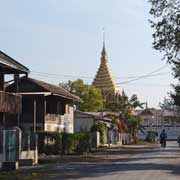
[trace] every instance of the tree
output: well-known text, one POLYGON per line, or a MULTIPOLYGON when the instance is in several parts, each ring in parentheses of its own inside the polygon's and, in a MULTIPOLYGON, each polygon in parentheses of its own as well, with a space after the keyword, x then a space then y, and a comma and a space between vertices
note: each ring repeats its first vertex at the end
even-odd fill
POLYGON ((164 102, 160 102, 159 105, 162 110, 166 110, 173 111, 176 109, 176 105, 175 107, 174 102, 172 98, 170 97, 165 97, 163 101, 164 102))
POLYGON ((129 132, 130 134, 131 132, 134 143, 138 142, 137 141, 137 133, 139 130, 143 132, 142 119, 136 116, 131 114, 127 119, 127 121, 129 132))
POLYGON ((178 0, 150 0, 148 1, 152 4, 151 5, 150 13, 154 18, 153 22, 151 19, 151 25, 154 30, 153 36, 154 40, 153 45, 155 49, 160 51, 164 53, 164 57, 169 63, 180 62, 180 7, 180 1, 178 0))
POLYGON ((106 106, 107 110, 109 110, 113 112, 122 112, 120 113, 124 115, 128 114, 131 114, 133 110, 134 109, 139 108, 143 109, 143 107, 144 103, 141 103, 138 99, 137 95, 135 95, 135 94, 130 97, 130 99, 123 91, 122 95, 117 96, 119 97, 114 98, 114 99, 111 103, 106 106))
POLYGON ((143 108, 143 104, 145 103, 141 103, 138 99, 137 95, 132 95, 131 98, 127 98, 129 97, 123 92, 121 96, 120 94, 117 98, 115 98, 113 102, 108 105, 108 109, 114 113, 108 113, 107 117, 111 118, 116 126, 117 126, 118 130, 120 133, 127 132, 132 134, 133 140, 136 144, 137 138, 137 132, 138 130, 142 130, 142 120, 134 115, 133 114, 133 109, 139 108, 143 108))
MULTIPOLYGON (((178 0, 150 0, 148 1, 151 3, 151 7, 150 14, 154 17, 154 21, 150 21, 151 25, 154 30, 153 37, 154 38, 153 47, 163 53, 164 53, 164 58, 168 63, 172 64, 172 68, 174 77, 180 81, 180 1, 178 0)), ((176 84, 178 85, 173 85, 174 91, 174 92, 170 94, 174 101, 175 105, 176 105, 180 106, 180 85, 176 84)))
POLYGON ((100 90, 91 85, 88 85, 83 82, 83 80, 79 79, 74 81, 69 81, 66 83, 60 83, 59 85, 77 96, 81 98, 83 102, 77 102, 76 104, 78 108, 78 110, 83 111, 89 111, 96 112, 102 110, 104 107, 104 103, 102 95, 100 90))

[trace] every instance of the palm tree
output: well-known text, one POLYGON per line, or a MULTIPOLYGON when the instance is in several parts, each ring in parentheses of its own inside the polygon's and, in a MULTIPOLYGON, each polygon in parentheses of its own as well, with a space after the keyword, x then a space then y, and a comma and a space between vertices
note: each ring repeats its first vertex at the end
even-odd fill
POLYGON ((107 116, 112 119, 112 120, 117 127, 119 132, 121 133, 123 132, 127 132, 131 133, 134 141, 135 143, 137 140, 137 131, 139 130, 143 131, 141 123, 142 123, 141 119, 140 119, 134 115, 133 114, 133 110, 137 108, 143 108, 144 103, 141 103, 138 99, 137 95, 132 95, 131 98, 128 98, 128 97, 123 90, 122 94, 115 98, 113 102, 112 102, 107 106, 107 110, 109 110, 112 112, 107 115, 107 116))
POLYGON ((143 105, 146 103, 141 103, 138 99, 137 95, 136 94, 132 95, 132 96, 129 100, 130 106, 134 109, 139 108, 143 109, 143 105))

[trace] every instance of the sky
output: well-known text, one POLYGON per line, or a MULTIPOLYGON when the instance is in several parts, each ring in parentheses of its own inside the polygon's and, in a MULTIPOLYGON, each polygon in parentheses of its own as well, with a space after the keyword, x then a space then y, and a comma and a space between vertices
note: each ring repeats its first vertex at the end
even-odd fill
POLYGON ((151 18, 149 14, 150 4, 145 0, 127 0, 125 1, 115 0, 38 0, 24 1, 26 0, 9 0, 1 1, 0 20, 0 50, 4 52, 26 66, 31 70, 31 77, 46 81, 55 84, 81 78, 87 83, 91 84, 99 67, 103 38, 103 27, 105 30, 105 41, 108 58, 108 63, 112 73, 116 78, 121 90, 124 90, 128 96, 136 94, 142 102, 148 102, 148 106, 158 108, 158 105, 172 88, 169 84, 176 83, 172 76, 170 65, 165 66, 166 62, 161 60, 163 55, 156 51, 152 47, 152 30, 148 21, 151 18), (155 74, 160 73, 161 75, 142 79, 132 82, 128 82, 130 77, 145 75, 157 70, 155 74), (57 74, 56 76, 51 74, 57 74))

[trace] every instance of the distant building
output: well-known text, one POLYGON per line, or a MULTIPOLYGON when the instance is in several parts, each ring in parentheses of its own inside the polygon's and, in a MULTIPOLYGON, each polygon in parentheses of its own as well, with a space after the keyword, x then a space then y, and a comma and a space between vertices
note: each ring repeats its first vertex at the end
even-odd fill
POLYGON ((101 63, 96 75, 94 79, 93 84, 96 88, 99 88, 102 92, 103 97, 105 101, 105 102, 109 102, 113 100, 114 97, 119 94, 119 90, 120 91, 118 86, 113 78, 112 74, 111 73, 107 62, 108 60, 106 51, 105 47, 105 43, 103 43, 103 47, 101 55, 101 63))
POLYGON ((74 132, 88 132, 92 129, 91 128, 93 125, 98 123, 99 122, 103 123, 109 128, 114 127, 114 126, 111 119, 107 118, 108 117, 103 117, 101 112, 87 112, 75 111, 75 115, 74 119, 75 117, 74 124, 74 132))
POLYGON ((142 118, 143 122, 144 130, 145 134, 141 133, 140 132, 140 136, 144 139, 147 134, 148 131, 153 131, 158 132, 159 135, 163 129, 165 129, 167 133, 168 137, 168 139, 177 139, 177 137, 180 133, 180 119, 176 112, 172 111, 157 109, 152 109, 148 108, 144 110, 136 110, 135 113, 138 116, 142 118))
MULTIPOLYGON (((104 134, 105 134, 104 140, 105 144, 114 144, 119 145, 126 144, 130 143, 132 139, 130 134, 124 133, 119 133, 117 128, 110 118, 106 117, 109 113, 107 112, 87 112, 75 111, 74 124, 74 132, 90 132, 92 126, 99 123, 103 123, 105 126, 106 127, 105 130, 104 134)), ((98 138, 96 139, 96 143, 100 145, 98 138)))

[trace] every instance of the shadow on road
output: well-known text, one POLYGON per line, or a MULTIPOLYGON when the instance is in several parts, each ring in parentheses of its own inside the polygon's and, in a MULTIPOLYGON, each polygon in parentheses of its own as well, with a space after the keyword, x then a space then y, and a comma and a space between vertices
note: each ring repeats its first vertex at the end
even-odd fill
MULTIPOLYGON (((146 164, 136 163, 116 164, 85 164, 81 164, 64 167, 58 167, 58 166, 54 169, 48 169, 48 174, 43 177, 46 179, 56 179, 61 179, 65 180, 72 179, 91 178, 95 177, 96 178, 104 176, 110 174, 118 174, 122 172, 138 171, 142 171, 142 173, 146 170, 154 170, 167 171, 170 173, 180 176, 180 172, 179 170, 180 166, 178 165, 158 164, 152 163, 146 164)), ((39 169, 39 172, 43 171, 44 173, 44 169, 42 170, 39 169)))
MULTIPOLYGON (((180 163, 180 159, 180 151, 176 148, 168 148, 164 151, 158 148, 153 148, 151 149, 139 150, 124 152, 126 151, 104 152, 104 153, 115 157, 111 159, 104 159, 101 161, 97 161, 93 159, 85 161, 71 162, 63 164, 58 164, 44 168, 39 168, 37 172, 42 173, 43 179, 61 179, 66 180, 70 179, 93 178, 104 177, 102 176, 113 174, 118 174, 122 172, 126 172, 137 171, 144 173, 144 171, 148 170, 156 170, 165 171, 172 174, 172 175, 176 175, 180 176, 180 164, 174 163, 178 159, 180 163), (127 154, 132 154, 132 156, 128 158, 114 158, 117 156, 122 154, 122 153, 127 154)), ((35 169, 30 172, 32 173, 36 173, 38 169, 35 169)), ((28 172, 23 172, 26 173, 28 172)))

